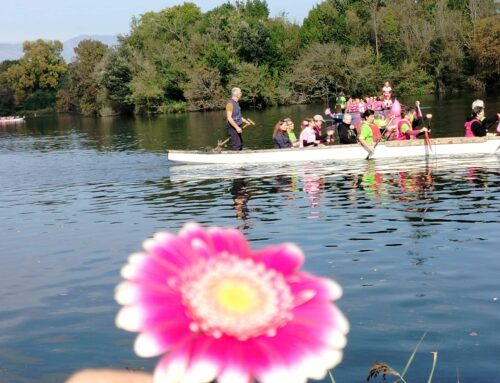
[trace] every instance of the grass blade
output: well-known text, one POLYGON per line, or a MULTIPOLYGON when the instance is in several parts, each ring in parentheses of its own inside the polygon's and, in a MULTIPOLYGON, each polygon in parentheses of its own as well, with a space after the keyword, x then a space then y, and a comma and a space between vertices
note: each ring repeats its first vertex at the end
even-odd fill
POLYGON ((331 383, 336 383, 332 373, 330 372, 332 371, 328 371, 329 376, 331 381, 331 383))
POLYGON ((405 375, 410 366, 413 361, 415 355, 420 345, 425 337, 427 333, 427 330, 422 336, 418 343, 417 344, 410 357, 408 360, 406 365, 402 373, 401 372, 401 376, 403 379, 405 375))
POLYGON ((433 356, 433 362, 431 371, 428 379, 428 383, 431 383, 432 381, 433 374, 436 366, 437 361, 437 357, 438 353, 436 352, 432 352, 433 356))

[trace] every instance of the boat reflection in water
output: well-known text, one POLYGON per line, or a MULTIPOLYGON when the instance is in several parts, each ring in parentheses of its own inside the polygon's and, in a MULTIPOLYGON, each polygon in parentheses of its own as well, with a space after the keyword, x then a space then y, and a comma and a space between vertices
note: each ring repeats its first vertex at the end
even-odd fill
MULTIPOLYGON (((298 212, 302 218, 317 219, 332 216, 332 209, 371 209, 378 208, 391 209, 411 214, 404 219, 421 222, 426 219, 430 207, 439 200, 441 191, 452 191, 462 186, 462 180, 482 188, 488 187, 488 172, 483 173, 481 163, 488 169, 497 166, 500 156, 491 156, 487 158, 470 157, 443 159, 436 161, 427 161, 422 159, 351 161, 277 165, 255 165, 247 167, 239 165, 192 165, 170 166, 170 180, 174 185, 194 182, 214 188, 214 183, 226 183, 225 191, 229 191, 236 218, 241 224, 235 225, 243 229, 252 227, 252 220, 256 219, 265 221, 276 219, 278 214, 284 214, 291 211, 298 212), (253 208, 249 207, 252 202, 255 197, 253 208), (227 185, 228 178, 232 184, 227 185)), ((456 191, 461 195, 470 194, 473 190, 469 189, 456 191)))
POLYGON ((232 186, 230 190, 231 194, 233 197, 233 206, 236 213, 236 219, 243 221, 243 224, 236 227, 241 230, 250 228, 252 225, 251 221, 249 218, 249 214, 248 202, 250 198, 250 194, 247 189, 246 182, 244 178, 236 178, 232 180, 232 186))

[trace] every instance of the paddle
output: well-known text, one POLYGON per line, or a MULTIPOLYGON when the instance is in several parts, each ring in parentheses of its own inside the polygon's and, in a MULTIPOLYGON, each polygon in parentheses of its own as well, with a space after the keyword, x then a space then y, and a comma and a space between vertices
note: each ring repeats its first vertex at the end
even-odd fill
MULTIPOLYGON (((432 145, 430 139, 428 130, 427 129, 424 133, 425 140, 426 144, 427 145, 429 150, 432 152, 432 145)), ((417 108, 420 118, 423 118, 423 115, 420 108, 420 103, 418 102, 416 106, 417 106, 417 108)), ((429 119, 428 129, 430 130, 430 124, 432 117, 432 115, 429 119)))
MULTIPOLYGON (((218 140, 217 147, 216 145, 215 150, 219 152, 221 151, 223 146, 230 140, 230 137, 229 137, 223 141, 222 140, 218 140)), ((249 122, 245 124, 241 127, 242 130, 248 127, 248 126, 255 125, 255 122, 252 120, 248 118, 245 120, 249 122)))
MULTIPOLYGON (((386 131, 389 126, 394 118, 392 115, 389 121, 384 128, 379 139, 378 139, 373 148, 368 154, 366 158, 366 160, 370 159, 370 155, 371 156, 374 154, 375 150, 379 143, 382 139, 383 138, 386 131)), ((396 129, 394 129, 387 138, 387 140, 390 140, 395 130, 396 129)))

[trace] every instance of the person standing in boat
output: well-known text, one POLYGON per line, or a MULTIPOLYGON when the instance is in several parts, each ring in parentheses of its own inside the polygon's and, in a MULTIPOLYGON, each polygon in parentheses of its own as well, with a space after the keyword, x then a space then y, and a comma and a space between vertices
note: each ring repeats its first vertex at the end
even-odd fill
POLYGON ((242 150, 243 146, 242 131, 241 125, 244 123, 247 124, 251 124, 242 115, 240 106, 239 101, 242 95, 242 92, 240 88, 234 87, 231 92, 231 97, 228 101, 226 105, 226 127, 231 140, 232 146, 234 150, 242 150))
POLYGON ((392 98, 392 88, 391 84, 387 81, 386 81, 382 89, 383 98, 387 100, 392 98))

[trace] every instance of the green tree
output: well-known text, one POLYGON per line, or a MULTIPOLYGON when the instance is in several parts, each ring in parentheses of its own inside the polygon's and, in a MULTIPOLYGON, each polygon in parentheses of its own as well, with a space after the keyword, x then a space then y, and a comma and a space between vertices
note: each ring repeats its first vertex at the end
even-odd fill
POLYGON ((102 106, 98 102, 98 96, 101 90, 98 80, 98 75, 97 71, 100 63, 108 51, 108 46, 99 41, 91 40, 82 40, 74 50, 75 54, 74 60, 70 67, 70 76, 71 82, 70 87, 72 98, 76 100, 78 110, 85 115, 97 115, 102 106))
POLYGON ((300 28, 299 26, 288 21, 284 16, 281 16, 267 21, 267 25, 270 35, 270 43, 273 48, 274 56, 270 63, 271 70, 275 68, 280 71, 288 71, 300 53, 301 40, 300 39, 300 28))
POLYGON ((162 104, 165 102, 165 82, 155 66, 155 65, 145 58, 142 58, 136 61, 140 67, 136 74, 130 82, 131 100, 134 104, 136 113, 157 113, 162 104))
POLYGON ((245 20, 267 20, 269 16, 269 8, 266 1, 258 0, 244 0, 246 1, 237 0, 236 5, 237 9, 242 13, 245 20))
POLYGON ((6 60, 0 63, 0 116, 10 115, 14 112, 15 108, 15 103, 14 94, 7 81, 6 76, 8 70, 11 66, 16 65, 19 61, 10 60, 6 60))
POLYGON ((131 94, 130 83, 132 79, 132 70, 123 48, 119 49, 112 49, 104 58, 102 64, 103 70, 99 78, 99 83, 103 88, 105 92, 105 98, 111 109, 118 113, 126 114, 133 112, 133 104, 131 94))
POLYGON ((189 110, 209 110, 220 109, 223 107, 225 98, 225 91, 221 83, 221 75, 216 69, 203 68, 195 68, 188 76, 188 80, 185 86, 184 92, 188 107, 189 110))
POLYGON ((327 0, 318 4, 312 9, 304 20, 301 30, 301 37, 303 46, 316 42, 325 43, 334 42, 339 45, 344 46, 350 45, 350 31, 347 24, 346 12, 350 6, 355 5, 357 1, 351 0, 338 1, 334 0, 327 0))
POLYGON ((182 5, 170 7, 158 12, 148 12, 144 14, 139 18, 133 18, 131 25, 131 32, 127 39, 127 43, 137 49, 144 51, 148 49, 148 44, 157 41, 165 43, 176 41, 186 46, 194 26, 201 18, 201 11, 194 3, 185 3, 182 5))
POLYGON ((480 87, 485 89, 486 85, 492 89, 498 88, 500 81, 500 15, 491 17, 480 20, 474 24, 474 33, 476 37, 471 44, 471 53, 474 64, 474 78, 480 83, 480 87))
POLYGON ((202 62, 209 68, 216 69, 219 73, 221 83, 225 86, 228 80, 228 76, 235 73, 236 68, 235 67, 237 61, 225 47, 221 44, 213 40, 209 42, 207 47, 203 56, 202 62))
POLYGON ((332 43, 325 44, 315 43, 305 48, 293 66, 293 70, 289 76, 289 80, 296 92, 298 102, 310 102, 317 99, 327 101, 340 91, 348 89, 346 58, 339 45, 332 43))
MULTIPOLYGON (((36 95, 35 99, 41 102, 40 107, 47 107, 47 101, 52 100, 55 104, 55 93, 61 78, 66 72, 67 68, 65 61, 61 58, 62 44, 58 41, 47 41, 40 39, 35 41, 25 41, 23 44, 23 56, 18 63, 10 67, 7 71, 6 76, 6 80, 10 87, 14 92, 17 105, 27 101, 30 97, 36 95)), ((37 107, 36 103, 30 102, 31 107, 37 107)))
POLYGON ((269 63, 273 62, 277 54, 276 50, 272 43, 270 33, 264 21, 258 21, 249 23, 243 21, 239 26, 236 44, 236 47, 238 55, 243 61, 257 63, 269 63))

